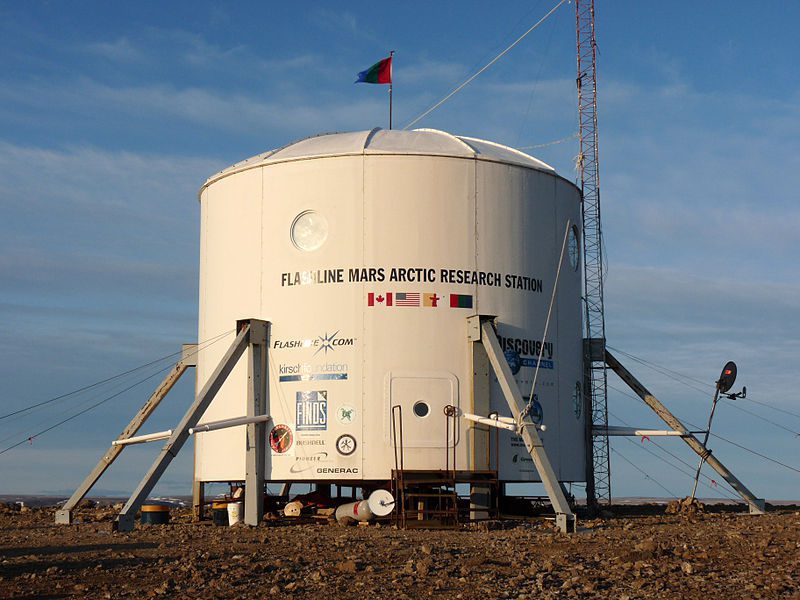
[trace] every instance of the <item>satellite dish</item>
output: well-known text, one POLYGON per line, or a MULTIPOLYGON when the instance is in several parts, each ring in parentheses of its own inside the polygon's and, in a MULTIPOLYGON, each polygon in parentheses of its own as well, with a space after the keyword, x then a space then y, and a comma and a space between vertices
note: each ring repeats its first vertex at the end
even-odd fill
POLYGON ((368 499, 369 510, 376 516, 381 517, 389 515, 394 510, 395 502, 393 495, 387 490, 379 489, 371 493, 368 499))
POLYGON ((722 393, 725 393, 730 390, 734 383, 737 375, 737 369, 736 364, 732 361, 728 361, 724 367, 717 383, 718 390, 722 393))

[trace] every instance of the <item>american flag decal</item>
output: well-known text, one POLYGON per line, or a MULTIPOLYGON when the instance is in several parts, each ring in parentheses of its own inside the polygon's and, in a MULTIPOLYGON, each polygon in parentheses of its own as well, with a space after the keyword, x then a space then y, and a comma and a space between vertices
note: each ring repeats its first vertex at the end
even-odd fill
POLYGON ((404 293, 395 293, 394 296, 396 306, 407 306, 418 307, 420 306, 421 294, 419 293, 404 293))

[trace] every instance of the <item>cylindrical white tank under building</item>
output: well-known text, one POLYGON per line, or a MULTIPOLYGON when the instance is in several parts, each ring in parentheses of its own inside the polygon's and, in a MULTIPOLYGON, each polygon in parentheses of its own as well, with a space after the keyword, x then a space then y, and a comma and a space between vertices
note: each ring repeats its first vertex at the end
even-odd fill
MULTIPOLYGON (((211 177, 200 190, 201 223, 199 341, 208 340, 233 329, 237 319, 254 318, 271 321, 266 481, 387 481, 396 462, 392 436, 392 406, 402 406, 405 469, 444 469, 454 448, 458 470, 488 470, 486 427, 461 418, 449 437, 444 407, 451 404, 468 413, 511 415, 495 378, 490 376, 490 402, 476 391, 472 347, 466 334, 469 315, 496 315, 499 336, 524 395, 530 390, 566 226, 571 221, 569 250, 562 266, 556 303, 542 355, 533 414, 547 428, 541 435, 559 481, 585 481, 585 420, 583 394, 579 189, 541 161, 502 145, 432 130, 390 131, 377 130, 312 137, 243 161, 211 177)), ((241 427, 196 434, 195 479, 203 482, 245 479, 245 430, 241 427)), ((207 422, 247 415, 247 365, 241 360, 200 421, 207 422)), ((506 482, 540 481, 522 441, 508 431, 500 431, 499 479, 506 482)), ((199 352, 197 389, 204 385, 227 348, 220 342, 199 352)))

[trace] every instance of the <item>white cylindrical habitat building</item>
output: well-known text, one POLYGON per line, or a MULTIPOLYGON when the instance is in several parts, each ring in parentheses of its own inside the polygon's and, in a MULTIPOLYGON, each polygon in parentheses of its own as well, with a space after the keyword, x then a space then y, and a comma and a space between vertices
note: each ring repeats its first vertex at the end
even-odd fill
MULTIPOLYGON (((237 319, 256 318, 270 321, 268 430, 265 477, 267 481, 374 482, 390 480, 396 457, 392 434, 392 407, 402 406, 404 468, 443 470, 454 451, 458 470, 492 469, 498 457, 487 455, 486 428, 461 418, 449 435, 444 407, 451 404, 469 413, 511 415, 496 380, 476 365, 467 335, 467 317, 478 314, 496 316, 498 336, 524 394, 529 393, 538 354, 542 351, 533 416, 547 427, 541 436, 560 481, 584 481, 586 418, 580 384, 583 380, 580 242, 580 191, 545 163, 500 144, 431 130, 395 131, 379 130, 319 135, 246 160, 210 177, 200 191, 201 223, 199 341, 208 340, 233 329, 237 319), (547 340, 541 341, 567 223, 572 223, 547 340), (489 397, 476 388, 476 380, 488 381, 489 397)), ((245 430, 241 427, 196 434, 195 479, 203 482, 245 479, 245 430)), ((499 434, 499 479, 507 483, 540 480, 521 440, 505 430, 499 434)), ((247 365, 240 361, 200 422, 246 415, 247 365)), ((205 384, 232 339, 203 349, 198 356, 198 390, 205 384)))

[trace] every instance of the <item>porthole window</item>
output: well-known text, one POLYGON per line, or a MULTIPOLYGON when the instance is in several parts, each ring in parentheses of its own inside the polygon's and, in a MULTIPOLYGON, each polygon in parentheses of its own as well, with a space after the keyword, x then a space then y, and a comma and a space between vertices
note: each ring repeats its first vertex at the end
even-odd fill
POLYGON ((416 416, 420 418, 424 418, 428 416, 430 412, 430 406, 426 402, 422 401, 417 401, 413 406, 413 411, 416 416))
POLYGON ((577 270, 580 262, 580 247, 578 230, 577 226, 573 225, 570 230, 568 237, 568 254, 570 265, 573 270, 577 270))
POLYGON ((316 250, 322 246, 328 237, 328 221, 324 216, 317 212, 312 210, 301 212, 292 222, 290 235, 292 243, 300 250, 309 252, 316 250))
POLYGON ((580 419, 582 412, 583 404, 583 400, 582 387, 580 382, 576 382, 575 387, 573 394, 573 408, 576 419, 580 419))

